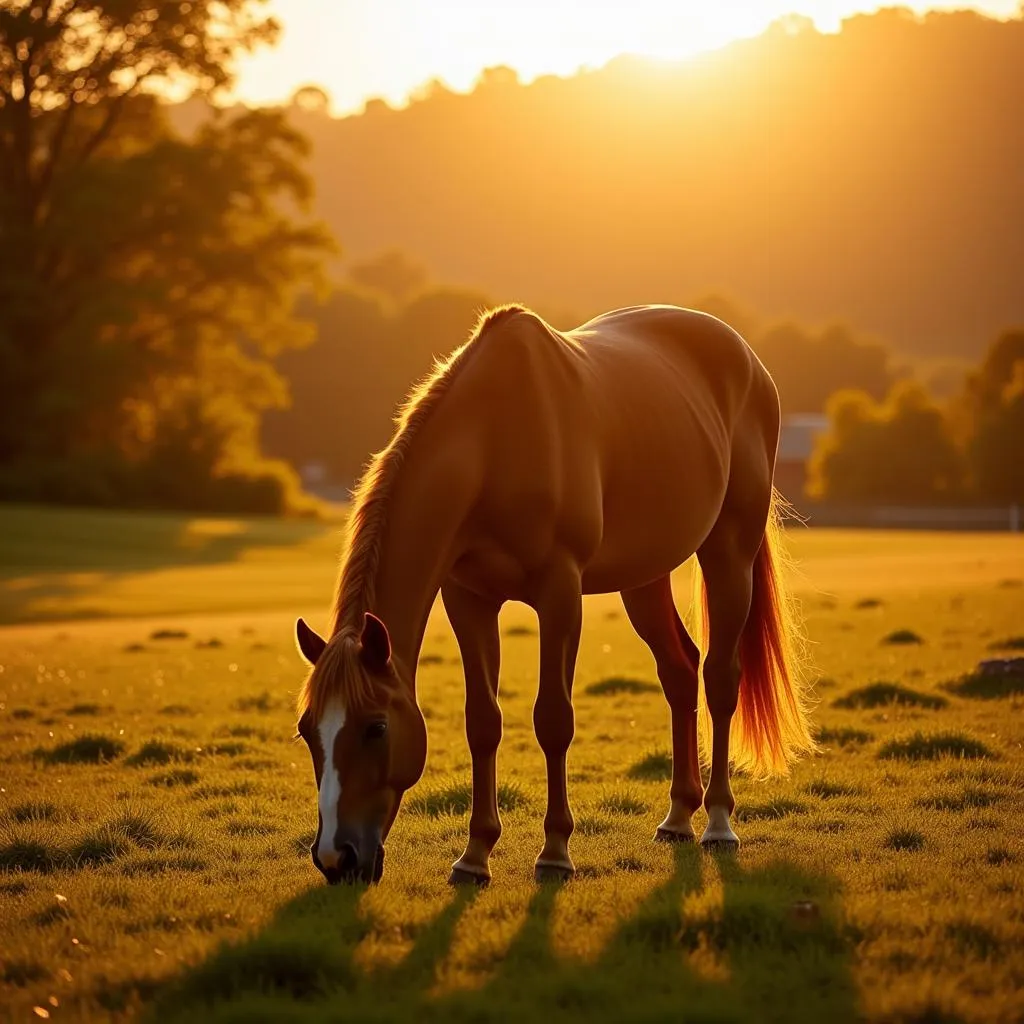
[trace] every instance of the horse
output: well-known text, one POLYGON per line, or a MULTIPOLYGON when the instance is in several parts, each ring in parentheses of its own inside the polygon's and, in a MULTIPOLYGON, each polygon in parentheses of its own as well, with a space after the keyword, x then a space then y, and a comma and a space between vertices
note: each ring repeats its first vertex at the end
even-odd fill
POLYGON ((386 841, 404 795, 424 771, 428 738, 416 695, 416 667, 429 613, 439 592, 459 647, 464 668, 466 731, 472 762, 472 805, 466 850, 452 867, 451 883, 489 883, 489 857, 502 832, 496 796, 496 754, 501 737, 498 612, 506 601, 524 602, 538 615, 540 666, 533 720, 548 774, 544 840, 534 868, 537 880, 566 879, 576 871, 568 847, 574 824, 567 793, 566 758, 574 733, 572 689, 585 595, 619 592, 630 624, 652 653, 671 716, 672 766, 669 809, 654 838, 671 842, 695 841, 691 818, 703 803, 708 816, 701 844, 735 849, 730 765, 765 774, 780 772, 815 745, 808 728, 808 693, 799 670, 779 565, 780 500, 772 484, 780 429, 780 398, 768 372, 737 331, 708 314, 662 304, 615 309, 563 333, 522 305, 507 305, 483 314, 468 341, 439 363, 400 409, 391 441, 370 462, 354 493, 328 638, 297 620, 296 644, 310 667, 298 700, 298 734, 310 748, 318 794, 318 829, 310 853, 327 882, 380 880, 386 841), (704 623, 693 640, 674 605, 669 575, 694 554, 699 567, 704 623), (710 780, 702 785, 698 731, 710 748, 710 780))

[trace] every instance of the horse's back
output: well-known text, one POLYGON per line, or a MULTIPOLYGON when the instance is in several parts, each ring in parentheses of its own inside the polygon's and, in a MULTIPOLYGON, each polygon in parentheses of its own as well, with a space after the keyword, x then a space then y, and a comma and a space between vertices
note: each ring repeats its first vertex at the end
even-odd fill
POLYGON ((713 527, 728 488, 738 443, 773 451, 777 438, 777 396, 763 367, 737 333, 714 317, 677 307, 647 306, 613 311, 563 334, 526 312, 503 319, 467 368, 458 399, 449 408, 465 421, 472 418, 484 449, 479 520, 502 534, 502 543, 516 548, 518 560, 541 564, 553 544, 569 548, 583 567, 585 589, 596 592, 633 587, 673 568, 694 552, 713 527), (751 404, 768 409, 751 415, 751 404))

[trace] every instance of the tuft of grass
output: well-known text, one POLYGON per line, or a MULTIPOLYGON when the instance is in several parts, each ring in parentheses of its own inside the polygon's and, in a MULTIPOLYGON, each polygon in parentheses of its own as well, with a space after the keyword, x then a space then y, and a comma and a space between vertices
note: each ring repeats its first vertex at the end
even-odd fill
POLYGON ((979 923, 960 919, 946 925, 945 934, 962 954, 985 960, 999 959, 1007 949, 1007 944, 990 929, 979 923))
POLYGON ((78 703, 67 709, 66 714, 74 716, 95 716, 101 714, 103 709, 99 704, 93 703, 78 703))
POLYGON ((894 705, 922 707, 932 709, 939 709, 948 706, 948 700, 942 696, 920 692, 892 682, 878 681, 855 690, 833 701, 832 706, 836 708, 861 710, 894 705))
POLYGON ((780 796, 759 804, 740 805, 736 812, 737 821, 777 820, 791 814, 799 814, 806 813, 808 809, 807 805, 802 801, 784 796, 780 796))
POLYGON ((67 810, 49 801, 30 801, 18 804, 9 809, 5 817, 9 820, 22 824, 45 822, 62 822, 68 820, 71 816, 67 810))
POLYGON ((51 972, 45 965, 34 960, 16 959, 5 959, 0 968, 0 978, 4 983, 20 987, 24 987, 34 982, 46 980, 51 976, 51 972))
POLYGON ((660 692, 660 687, 649 682, 621 676, 614 676, 590 684, 584 688, 584 693, 595 696, 615 695, 624 693, 633 694, 660 692))
POLYGON ((170 788, 180 786, 190 786, 196 784, 201 777, 195 770, 180 768, 176 768, 167 771, 154 774, 147 781, 150 785, 170 788))
POLYGON ((27 708, 16 708, 11 711, 11 717, 16 720, 27 720, 34 717, 34 711, 27 708))
POLYGON ((166 837, 159 823, 152 813, 141 809, 125 809, 111 824, 112 829, 123 835, 133 844, 144 849, 153 849, 165 843, 166 837))
POLYGON ((249 747, 245 744, 241 742, 223 742, 208 745, 205 749, 206 753, 214 755, 220 755, 232 757, 237 757, 249 752, 249 747))
POLYGON ((936 760, 946 756, 967 759, 992 758, 994 754, 985 744, 961 732, 949 731, 927 734, 918 731, 909 736, 890 740, 881 747, 877 755, 881 759, 922 760, 936 760))
POLYGON ((101 764, 115 759, 125 750, 124 745, 120 740, 97 734, 84 734, 74 740, 63 743, 52 749, 38 751, 46 762, 52 764, 101 764))
POLYGON ((236 711, 245 712, 255 711, 265 713, 275 710, 279 703, 267 690, 257 695, 238 698, 231 707, 236 711))
POLYGON ((666 752, 656 751, 647 755, 628 769, 627 776, 630 778, 647 781, 663 781, 670 780, 672 776, 672 756, 666 752))
MULTIPOLYGON (((406 806, 412 813, 436 818, 447 815, 461 816, 468 813, 472 806, 472 789, 469 783, 454 783, 449 785, 433 788, 414 795, 407 801, 406 806)), ((525 793, 517 783, 503 783, 497 786, 497 796, 499 811, 509 812, 529 804, 529 800, 525 793)))
POLYGON ((820 727, 816 733, 816 740, 822 744, 835 744, 841 747, 864 745, 874 740, 874 735, 868 731, 851 727, 820 727))
POLYGON ((921 831, 913 827, 897 826, 888 831, 884 843, 886 848, 902 852, 916 852, 922 850, 925 844, 925 836, 921 831))
POLYGON ((958 791, 931 794, 918 800, 916 805, 930 810, 958 812, 969 809, 977 809, 991 806, 1003 799, 1001 794, 973 786, 965 786, 958 791))
POLYGON ((912 645, 921 644, 924 642, 922 637, 913 631, 908 629, 900 629, 890 633, 881 640, 882 645, 912 645))
POLYGON ((462 815, 468 813, 472 804, 472 791, 469 783, 456 783, 415 794, 407 801, 406 806, 411 813, 437 817, 444 815, 462 815))
POLYGON ((63 851, 57 845, 32 838, 20 838, 16 837, 0 847, 0 871, 48 873, 60 867, 65 858, 63 851))
POLYGON ((197 799, 217 798, 241 796, 253 796, 257 791, 257 787, 249 780, 222 785, 204 785, 193 791, 192 798, 197 799))
POLYGON ((584 815, 577 820, 575 826, 575 834, 586 836, 594 836, 603 835, 613 831, 614 827, 613 823, 604 818, 592 815, 584 815))
POLYGON ((825 779, 816 779, 804 787, 803 791, 808 794, 823 799, 835 799, 845 797, 854 797, 863 795, 863 791, 860 787, 850 783, 838 782, 825 779))
POLYGON ((150 740, 143 745, 136 753, 127 758, 125 763, 138 767, 165 765, 175 762, 189 762, 195 759, 194 752, 179 745, 164 741, 150 740))
POLYGON ((505 637, 523 637, 536 635, 536 630, 532 627, 521 625, 515 625, 507 628, 504 632, 505 637))
POLYGON ((989 649, 995 651, 1001 650, 1024 651, 1024 636, 1014 636, 991 642, 988 646, 989 649))
POLYGON ((597 804, 598 809, 606 813, 621 816, 637 816, 648 812, 648 805, 640 796, 631 790, 626 789, 608 792, 601 797, 597 804))
POLYGON ((980 700, 992 700, 1024 695, 1024 671, 1010 672, 976 672, 967 674, 952 682, 946 684, 944 688, 949 692, 961 697, 980 700))
POLYGON ((989 846, 986 851, 985 859, 988 864, 996 866, 1014 862, 1016 858, 1006 846, 989 846))
POLYGON ((503 812, 510 812, 522 807, 527 807, 530 803, 528 796, 519 784, 515 782, 500 782, 497 787, 497 799, 499 810, 503 812))
POLYGON ((188 639, 189 635, 188 631, 181 629, 163 628, 152 631, 149 638, 152 641, 184 639, 188 639))
POLYGON ((190 707, 180 704, 170 704, 159 709, 159 713, 165 715, 175 717, 187 717, 196 714, 190 707))
POLYGON ((68 851, 67 860, 73 867, 91 867, 109 863, 130 850, 130 843, 127 837, 116 829, 108 825, 86 835, 79 839, 68 851))

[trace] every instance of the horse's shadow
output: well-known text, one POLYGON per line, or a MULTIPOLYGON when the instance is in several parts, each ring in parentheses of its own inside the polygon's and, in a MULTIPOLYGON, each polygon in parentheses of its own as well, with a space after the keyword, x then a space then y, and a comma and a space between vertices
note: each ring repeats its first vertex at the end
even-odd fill
POLYGON ((480 986, 446 991, 437 981, 461 920, 478 896, 477 890, 458 889, 441 912, 417 932, 411 950, 396 966, 362 971, 352 953, 371 926, 360 910, 361 889, 311 889, 282 908, 265 930, 242 944, 225 947, 157 993, 151 1011, 154 1020, 367 1020, 520 1021, 556 1012, 560 1021, 626 1020, 771 1021, 829 1020, 831 1024, 858 1020, 857 998, 849 967, 850 949, 834 904, 836 885, 830 877, 810 875, 783 860, 750 871, 729 855, 710 857, 692 846, 676 848, 671 878, 648 894, 631 916, 622 920, 595 961, 560 957, 551 940, 559 887, 540 885, 530 900, 525 919, 497 967, 480 986), (722 903, 705 898, 704 876, 717 870, 722 884, 722 903))

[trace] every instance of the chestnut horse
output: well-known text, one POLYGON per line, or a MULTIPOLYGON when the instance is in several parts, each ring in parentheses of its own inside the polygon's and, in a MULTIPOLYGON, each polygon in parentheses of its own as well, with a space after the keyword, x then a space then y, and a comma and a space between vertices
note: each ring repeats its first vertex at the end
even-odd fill
POLYGON ((384 846, 404 792, 420 778, 426 760, 426 729, 416 698, 415 671, 429 612, 439 591, 461 651, 466 683, 466 728, 472 759, 472 807, 467 848, 452 870, 451 882, 489 880, 489 856, 500 835, 495 762, 503 725, 499 701, 499 611, 506 600, 525 602, 539 615, 540 664, 534 723, 548 772, 544 843, 535 865, 538 879, 572 875, 569 841, 574 825, 567 794, 566 756, 574 731, 572 688, 585 595, 620 591, 630 623, 652 652, 671 713, 673 755, 670 808, 655 838, 692 842, 691 817, 703 802, 709 819, 701 843, 735 846, 729 761, 762 772, 784 769, 795 756, 812 748, 802 687, 793 670, 789 626, 776 565, 778 530, 773 475, 781 420, 777 391, 767 371, 736 331, 709 315, 667 305, 615 310, 563 334, 523 307, 509 306, 484 315, 469 341, 438 367, 405 404, 388 447, 375 456, 356 491, 328 640, 298 620, 296 641, 312 669, 300 694, 298 731, 310 748, 319 794, 319 825, 311 856, 328 881, 381 878, 384 846), (669 574, 695 553, 702 574, 707 632, 703 677, 710 722, 710 779, 703 789, 698 752, 699 648, 683 626, 673 602, 669 574))

